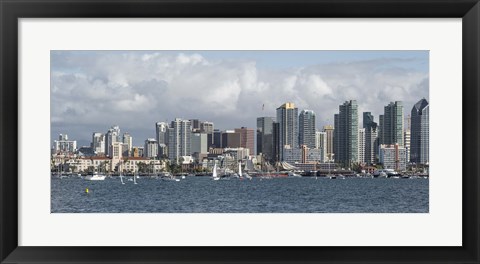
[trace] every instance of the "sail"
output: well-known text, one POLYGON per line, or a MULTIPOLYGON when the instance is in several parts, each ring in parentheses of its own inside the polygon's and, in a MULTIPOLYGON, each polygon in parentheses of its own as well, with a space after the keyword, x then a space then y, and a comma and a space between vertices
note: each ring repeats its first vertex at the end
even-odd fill
POLYGON ((239 176, 242 177, 241 163, 242 162, 239 162, 239 166, 238 171, 239 176))
POLYGON ((216 164, 215 162, 213 170, 212 177, 215 178, 217 177, 216 164))

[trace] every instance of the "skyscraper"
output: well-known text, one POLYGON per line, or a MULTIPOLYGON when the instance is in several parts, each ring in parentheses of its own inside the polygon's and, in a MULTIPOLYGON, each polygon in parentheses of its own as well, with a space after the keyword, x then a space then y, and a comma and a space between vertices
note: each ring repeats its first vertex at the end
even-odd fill
POLYGON ((285 146, 289 146, 291 148, 298 148, 298 108, 295 108, 294 103, 289 103, 287 102, 276 109, 276 119, 279 125, 279 152, 280 160, 283 160, 283 150, 285 146))
POLYGON ((264 157, 268 160, 272 160, 274 158, 273 153, 273 129, 274 117, 257 117, 257 154, 262 153, 264 157))
POLYGON ((366 133, 365 132, 365 128, 362 128, 358 129, 358 162, 362 164, 363 163, 365 163, 365 137, 366 133))
POLYGON ((315 113, 311 110, 302 110, 299 116, 299 145, 306 145, 307 147, 311 149, 315 148, 315 133, 316 129, 315 118, 315 113))
POLYGON ((320 156, 321 156, 320 160, 321 162, 325 162, 327 159, 327 134, 326 132, 316 131, 315 136, 315 148, 320 150, 320 156))
POLYGON ((413 106, 411 113, 411 136, 410 141, 411 146, 410 151, 410 161, 413 162, 423 164, 429 164, 429 104, 426 99, 423 98, 413 106))
POLYGON ((209 148, 211 147, 216 148, 222 148, 222 131, 221 131, 218 129, 214 129, 213 136, 213 140, 212 144, 207 147, 209 148))
POLYGON ((191 128, 192 132, 200 132, 200 121, 197 119, 191 119, 189 120, 191 123, 191 128))
POLYGON ((97 155, 104 154, 105 152, 105 135, 101 133, 97 132, 94 132, 92 135, 92 148, 93 152, 97 155))
POLYGON ((350 100, 339 106, 339 113, 334 115, 334 125, 335 161, 342 164, 347 167, 351 166, 353 163, 358 162, 358 106, 356 100, 350 100))
POLYGON ((240 127, 242 128, 236 128, 235 131, 236 133, 240 133, 240 147, 246 148, 249 149, 249 154, 254 156, 255 152, 255 141, 254 143, 255 137, 255 133, 254 129, 249 128, 245 127, 240 127))
POLYGON ((381 128, 382 140, 381 144, 385 144, 390 145, 399 144, 399 146, 403 146, 404 119, 403 108, 402 102, 399 101, 395 101, 384 107, 383 124, 381 128))
POLYGON ((168 156, 170 160, 174 161, 179 162, 179 158, 183 156, 189 156, 191 153, 190 149, 191 143, 191 124, 189 120, 184 120, 177 118, 171 122, 171 125, 169 129, 169 138, 168 151, 169 155, 168 156))
POLYGON ((370 164, 376 163, 376 158, 378 150, 378 129, 377 124, 374 120, 374 116, 369 112, 363 112, 363 127, 365 130, 365 146, 364 157, 365 163, 370 164))
POLYGON ((164 144, 168 145, 168 127, 169 129, 168 123, 162 122, 157 122, 155 128, 156 126, 156 139, 159 145, 160 144, 164 144))
POLYGON ((127 145, 127 147, 126 152, 129 154, 126 156, 130 156, 131 154, 132 149, 133 145, 133 139, 131 135, 127 132, 126 131, 123 135, 123 139, 122 142, 127 145))
POLYGON ((221 138, 222 144, 221 142, 222 148, 237 148, 241 147, 241 133, 234 130, 225 130, 222 134, 221 138))
POLYGON ((144 147, 144 157, 151 158, 156 158, 158 155, 158 144, 157 140, 153 138, 148 138, 150 139, 145 140, 144 147))
POLYGON ((168 152, 169 136, 168 131, 169 133, 169 127, 168 123, 162 122, 158 122, 155 124, 156 132, 156 139, 159 146, 158 147, 158 157, 161 158, 167 156, 168 156, 168 152))
POLYGON ((112 155, 112 149, 111 147, 113 143, 118 142, 122 142, 121 133, 120 135, 120 130, 119 126, 113 125, 108 131, 105 136, 105 153, 106 155, 111 157, 112 155))
POLYGON ((334 146, 333 148, 334 142, 334 127, 330 125, 327 125, 323 127, 323 132, 327 133, 326 134, 326 155, 325 159, 329 161, 333 161, 334 157, 333 152, 334 154, 334 146))
POLYGON ((207 135, 207 148, 208 148, 214 145, 214 123, 212 122, 204 121, 200 123, 200 132, 202 133, 206 133, 207 135))

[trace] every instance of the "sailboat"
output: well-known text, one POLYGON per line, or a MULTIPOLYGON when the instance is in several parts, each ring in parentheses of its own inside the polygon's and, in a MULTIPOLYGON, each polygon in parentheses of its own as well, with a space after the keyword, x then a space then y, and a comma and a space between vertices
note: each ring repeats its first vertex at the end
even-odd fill
POLYGON ((137 176, 135 174, 135 172, 133 178, 134 184, 137 184, 136 179, 137 176))
POLYGON ((124 185, 125 184, 123 180, 122 172, 121 163, 120 165, 120 176, 119 174, 121 181, 122 185, 124 185))
POLYGON ((244 178, 251 180, 253 178, 247 174, 248 173, 242 174, 241 163, 240 161, 239 163, 238 174, 241 179, 244 178))
POLYGON ((217 176, 217 169, 216 164, 215 162, 213 170, 212 175, 213 180, 218 180, 221 178, 217 176))

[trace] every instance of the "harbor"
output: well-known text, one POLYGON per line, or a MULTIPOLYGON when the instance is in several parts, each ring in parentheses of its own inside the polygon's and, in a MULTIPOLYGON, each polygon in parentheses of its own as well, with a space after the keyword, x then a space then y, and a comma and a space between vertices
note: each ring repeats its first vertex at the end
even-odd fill
POLYGON ((214 181, 211 176, 175 176, 180 181, 164 180, 160 177, 140 176, 133 181, 133 176, 125 176, 123 185, 119 176, 110 176, 101 181, 90 181, 74 176, 61 179, 54 176, 51 180, 51 213, 58 213, 429 213, 429 179, 419 178, 406 180, 393 178, 371 178, 347 177, 343 180, 332 180, 326 177, 283 177, 266 179, 261 177, 252 177, 252 181, 235 179, 214 181))

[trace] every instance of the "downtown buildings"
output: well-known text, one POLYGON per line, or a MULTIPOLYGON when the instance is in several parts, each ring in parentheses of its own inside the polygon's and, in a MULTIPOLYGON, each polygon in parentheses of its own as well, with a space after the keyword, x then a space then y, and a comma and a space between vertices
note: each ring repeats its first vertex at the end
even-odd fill
POLYGON ((327 141, 326 133, 322 132, 317 133, 315 114, 312 110, 302 110, 299 115, 298 110, 293 103, 289 102, 283 104, 276 109, 276 118, 270 117, 257 117, 257 154, 261 154, 263 159, 270 162, 304 163, 315 162, 324 162, 326 154, 327 141), (318 136, 322 136, 322 143, 319 142, 318 136))
MULTIPOLYGON (((105 134, 97 132, 92 134, 91 148, 94 155, 120 160, 127 158, 169 159, 171 162, 180 163, 191 160, 200 163, 205 159, 211 159, 229 153, 235 153, 235 159, 252 158, 257 154, 273 166, 284 162, 297 164, 306 163, 335 163, 344 168, 381 164, 385 167, 403 168, 403 159, 407 165, 410 161, 422 164, 428 164, 428 102, 424 98, 414 105, 411 112, 411 133, 404 129, 403 103, 399 101, 392 102, 385 106, 378 126, 371 112, 363 112, 363 128, 359 127, 359 109, 356 100, 347 101, 338 106, 338 112, 334 116, 334 126, 326 125, 322 131, 316 129, 316 112, 306 109, 301 111, 291 102, 285 103, 276 108, 276 117, 258 117, 256 130, 245 127, 224 130, 214 129, 214 122, 177 118, 171 122, 155 122, 155 136, 146 139, 140 147, 133 147, 133 137, 128 133, 121 134, 120 126, 112 126, 105 134), (392 165, 392 157, 396 164, 392 165), (411 160, 407 157, 412 154, 411 160)), ((52 148, 59 151, 64 149, 74 153, 76 146, 64 147, 59 143, 52 148)), ((68 141, 65 136, 62 141, 68 141)))

